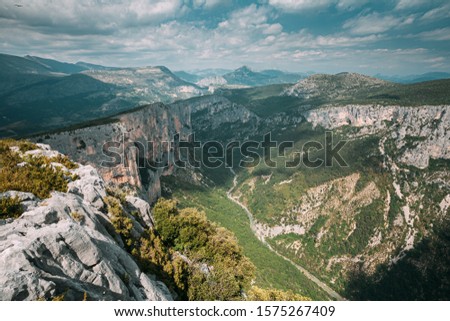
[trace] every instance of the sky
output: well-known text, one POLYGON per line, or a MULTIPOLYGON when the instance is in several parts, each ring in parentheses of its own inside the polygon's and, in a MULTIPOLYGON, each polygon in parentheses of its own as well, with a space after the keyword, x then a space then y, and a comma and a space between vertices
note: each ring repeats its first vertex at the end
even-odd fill
POLYGON ((275 69, 290 71, 309 71, 331 73, 347 71, 369 74, 401 75, 416 74, 433 71, 450 71, 450 0, 264 0, 256 1, 234 0, 6 0, 0 0, 0 52, 15 55, 32 55, 70 62, 84 61, 111 66, 149 66, 164 65, 173 70, 189 70, 213 68, 234 69, 246 64, 254 70, 275 69))

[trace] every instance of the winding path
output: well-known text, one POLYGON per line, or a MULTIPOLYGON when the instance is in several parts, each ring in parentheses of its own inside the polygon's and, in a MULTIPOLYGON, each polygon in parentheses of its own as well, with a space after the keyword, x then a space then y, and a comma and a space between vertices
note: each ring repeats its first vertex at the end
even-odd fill
POLYGON ((245 205, 232 195, 233 190, 237 187, 237 176, 235 172, 230 167, 230 170, 234 176, 233 182, 233 186, 228 190, 226 194, 228 199, 241 207, 246 213, 249 220, 251 229, 257 238, 275 254, 280 257, 287 261, 294 266, 301 272, 310 280, 313 282, 329 295, 331 297, 337 300, 344 300, 346 299, 336 292, 323 282, 313 275, 307 270, 301 266, 295 263, 288 258, 282 255, 272 248, 270 244, 265 240, 264 236, 260 235, 256 232, 254 216, 245 205))

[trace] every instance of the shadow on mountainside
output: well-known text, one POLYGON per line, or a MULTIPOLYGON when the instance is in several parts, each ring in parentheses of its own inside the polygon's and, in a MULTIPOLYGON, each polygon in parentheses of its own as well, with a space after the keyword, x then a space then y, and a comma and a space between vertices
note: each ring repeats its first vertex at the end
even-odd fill
POLYGON ((450 221, 447 217, 439 226, 435 228, 433 235, 426 237, 416 245, 414 249, 408 252, 405 257, 396 264, 390 267, 387 264, 381 265, 373 275, 367 275, 362 272, 356 272, 350 278, 345 294, 349 299, 358 300, 450 300, 450 221))

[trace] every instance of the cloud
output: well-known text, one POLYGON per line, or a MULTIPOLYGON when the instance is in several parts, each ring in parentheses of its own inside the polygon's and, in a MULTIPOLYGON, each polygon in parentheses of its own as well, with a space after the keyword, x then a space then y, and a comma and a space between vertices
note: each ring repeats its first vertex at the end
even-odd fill
POLYGON ((219 6, 232 4, 231 3, 231 0, 193 0, 193 8, 196 9, 212 9, 219 6))
MULTIPOLYGON (((430 39, 447 39, 449 29, 424 30, 425 22, 414 24, 417 19, 430 19, 439 12, 426 11, 403 14, 382 12, 380 7, 370 7, 369 2, 352 0, 289 1, 273 0, 260 0, 259 4, 243 5, 241 1, 230 1, 237 6, 227 6, 228 0, 170 0, 166 1, 122 0, 68 0, 62 5, 50 0, 28 0, 21 9, 14 6, 15 0, 4 0, 0 6, 0 52, 23 55, 29 54, 73 62, 81 60, 102 64, 124 66, 165 65, 171 68, 188 69, 215 67, 233 68, 246 63, 255 68, 278 68, 292 70, 342 71, 347 70, 370 72, 374 68, 381 66, 395 70, 431 67, 425 60, 448 55, 448 48, 443 48, 445 43, 429 43, 430 39), (397 34, 399 26, 408 30, 411 34, 401 45, 416 49, 396 51, 396 43, 387 40, 401 38, 402 29, 397 34), (321 13, 329 13, 330 20, 325 22, 322 15, 316 15, 314 8, 320 8, 321 13), (286 12, 298 14, 297 19, 285 20, 286 12), (305 24, 301 15, 303 10, 307 10, 309 24, 305 24), (421 46, 433 49, 433 53, 416 51, 421 46), (388 48, 380 49, 381 44, 387 44, 388 48), (360 15, 351 14, 352 9, 360 15), (341 31, 335 26, 343 25, 341 31), (366 7, 361 11, 356 9, 366 7)), ((443 64, 441 68, 449 67, 448 59, 433 64, 443 64)))
POLYGON ((343 29, 348 29, 352 34, 357 35, 366 35, 382 33, 397 27, 412 24, 415 20, 414 16, 403 17, 397 17, 390 15, 385 15, 378 13, 371 13, 366 15, 356 17, 346 21, 343 25, 343 29))
POLYGON ((369 0, 269 0, 269 4, 274 7, 285 12, 296 12, 307 11, 312 9, 316 9, 330 7, 336 7, 339 9, 349 10, 353 10, 362 6, 363 6, 369 2, 369 0))
POLYGON ((404 10, 415 9, 423 7, 435 6, 441 4, 448 2, 448 0, 398 0, 398 2, 395 8, 395 9, 400 10, 404 10))
POLYGON ((446 41, 450 40, 450 27, 445 27, 447 28, 442 28, 424 32, 422 32, 414 36, 414 37, 418 37, 424 40, 429 41, 446 41))
POLYGON ((352 10, 360 7, 363 6, 369 2, 369 0, 341 0, 337 2, 337 7, 341 9, 345 9, 352 10))
POLYGON ((424 13, 420 19, 422 20, 426 20, 435 21, 447 18, 450 18, 450 3, 448 3, 448 4, 440 6, 436 8, 430 10, 424 13))
POLYGON ((89 0, 68 0, 63 3, 58 1, 46 0, 30 0, 25 2, 22 7, 15 6, 13 1, 3 4, 3 8, 0 12, 0 18, 16 22, 23 25, 41 29, 42 31, 55 33, 58 31, 64 33, 83 34, 87 33, 98 34, 112 33, 118 29, 131 26, 157 24, 167 19, 178 17, 188 10, 183 0, 132 0, 128 1, 124 0, 105 1, 99 0, 95 1, 89 0))
POLYGON ((335 0, 269 0, 270 5, 276 8, 287 12, 291 11, 300 11, 304 10, 320 8, 329 6, 335 3, 335 0))

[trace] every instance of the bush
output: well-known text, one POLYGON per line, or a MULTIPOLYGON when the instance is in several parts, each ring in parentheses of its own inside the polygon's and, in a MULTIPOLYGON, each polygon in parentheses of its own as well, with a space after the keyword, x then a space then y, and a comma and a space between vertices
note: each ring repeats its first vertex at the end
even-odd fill
POLYGON ((283 291, 275 289, 264 289, 254 286, 248 291, 247 301, 310 301, 310 298, 306 297, 296 294, 291 291, 283 291))
POLYGON ((21 204, 19 198, 15 197, 11 198, 12 197, 8 197, 0 199, 0 219, 12 218, 16 218, 20 216, 23 212, 23 209, 21 204))
POLYGON ((126 245, 131 250, 134 241, 131 237, 131 233, 133 228, 133 221, 124 211, 120 200, 114 197, 109 195, 104 200, 107 206, 108 212, 111 216, 110 220, 117 234, 121 236, 122 240, 126 245))
POLYGON ((53 162, 62 162, 65 167, 72 168, 77 165, 69 160, 64 156, 49 158, 42 156, 23 156, 9 147, 16 146, 21 150, 27 150, 37 148, 35 145, 27 142, 15 142, 11 140, 0 140, 0 192, 4 192, 9 190, 13 190, 32 193, 41 198, 49 198, 52 191, 57 191, 66 192, 68 181, 75 177, 70 177, 70 173, 66 173, 60 168, 55 168, 50 164, 53 162), (24 165, 18 166, 21 162, 24 165))
POLYGON ((156 230, 150 232, 140 240, 140 249, 134 251, 142 265, 153 272, 163 271, 163 277, 169 278, 180 294, 181 298, 192 300, 235 300, 242 299, 242 295, 254 277, 255 266, 243 255, 242 250, 233 234, 227 230, 218 226, 207 220, 204 213, 192 208, 178 210, 176 201, 160 199, 154 207, 153 212, 156 230))

